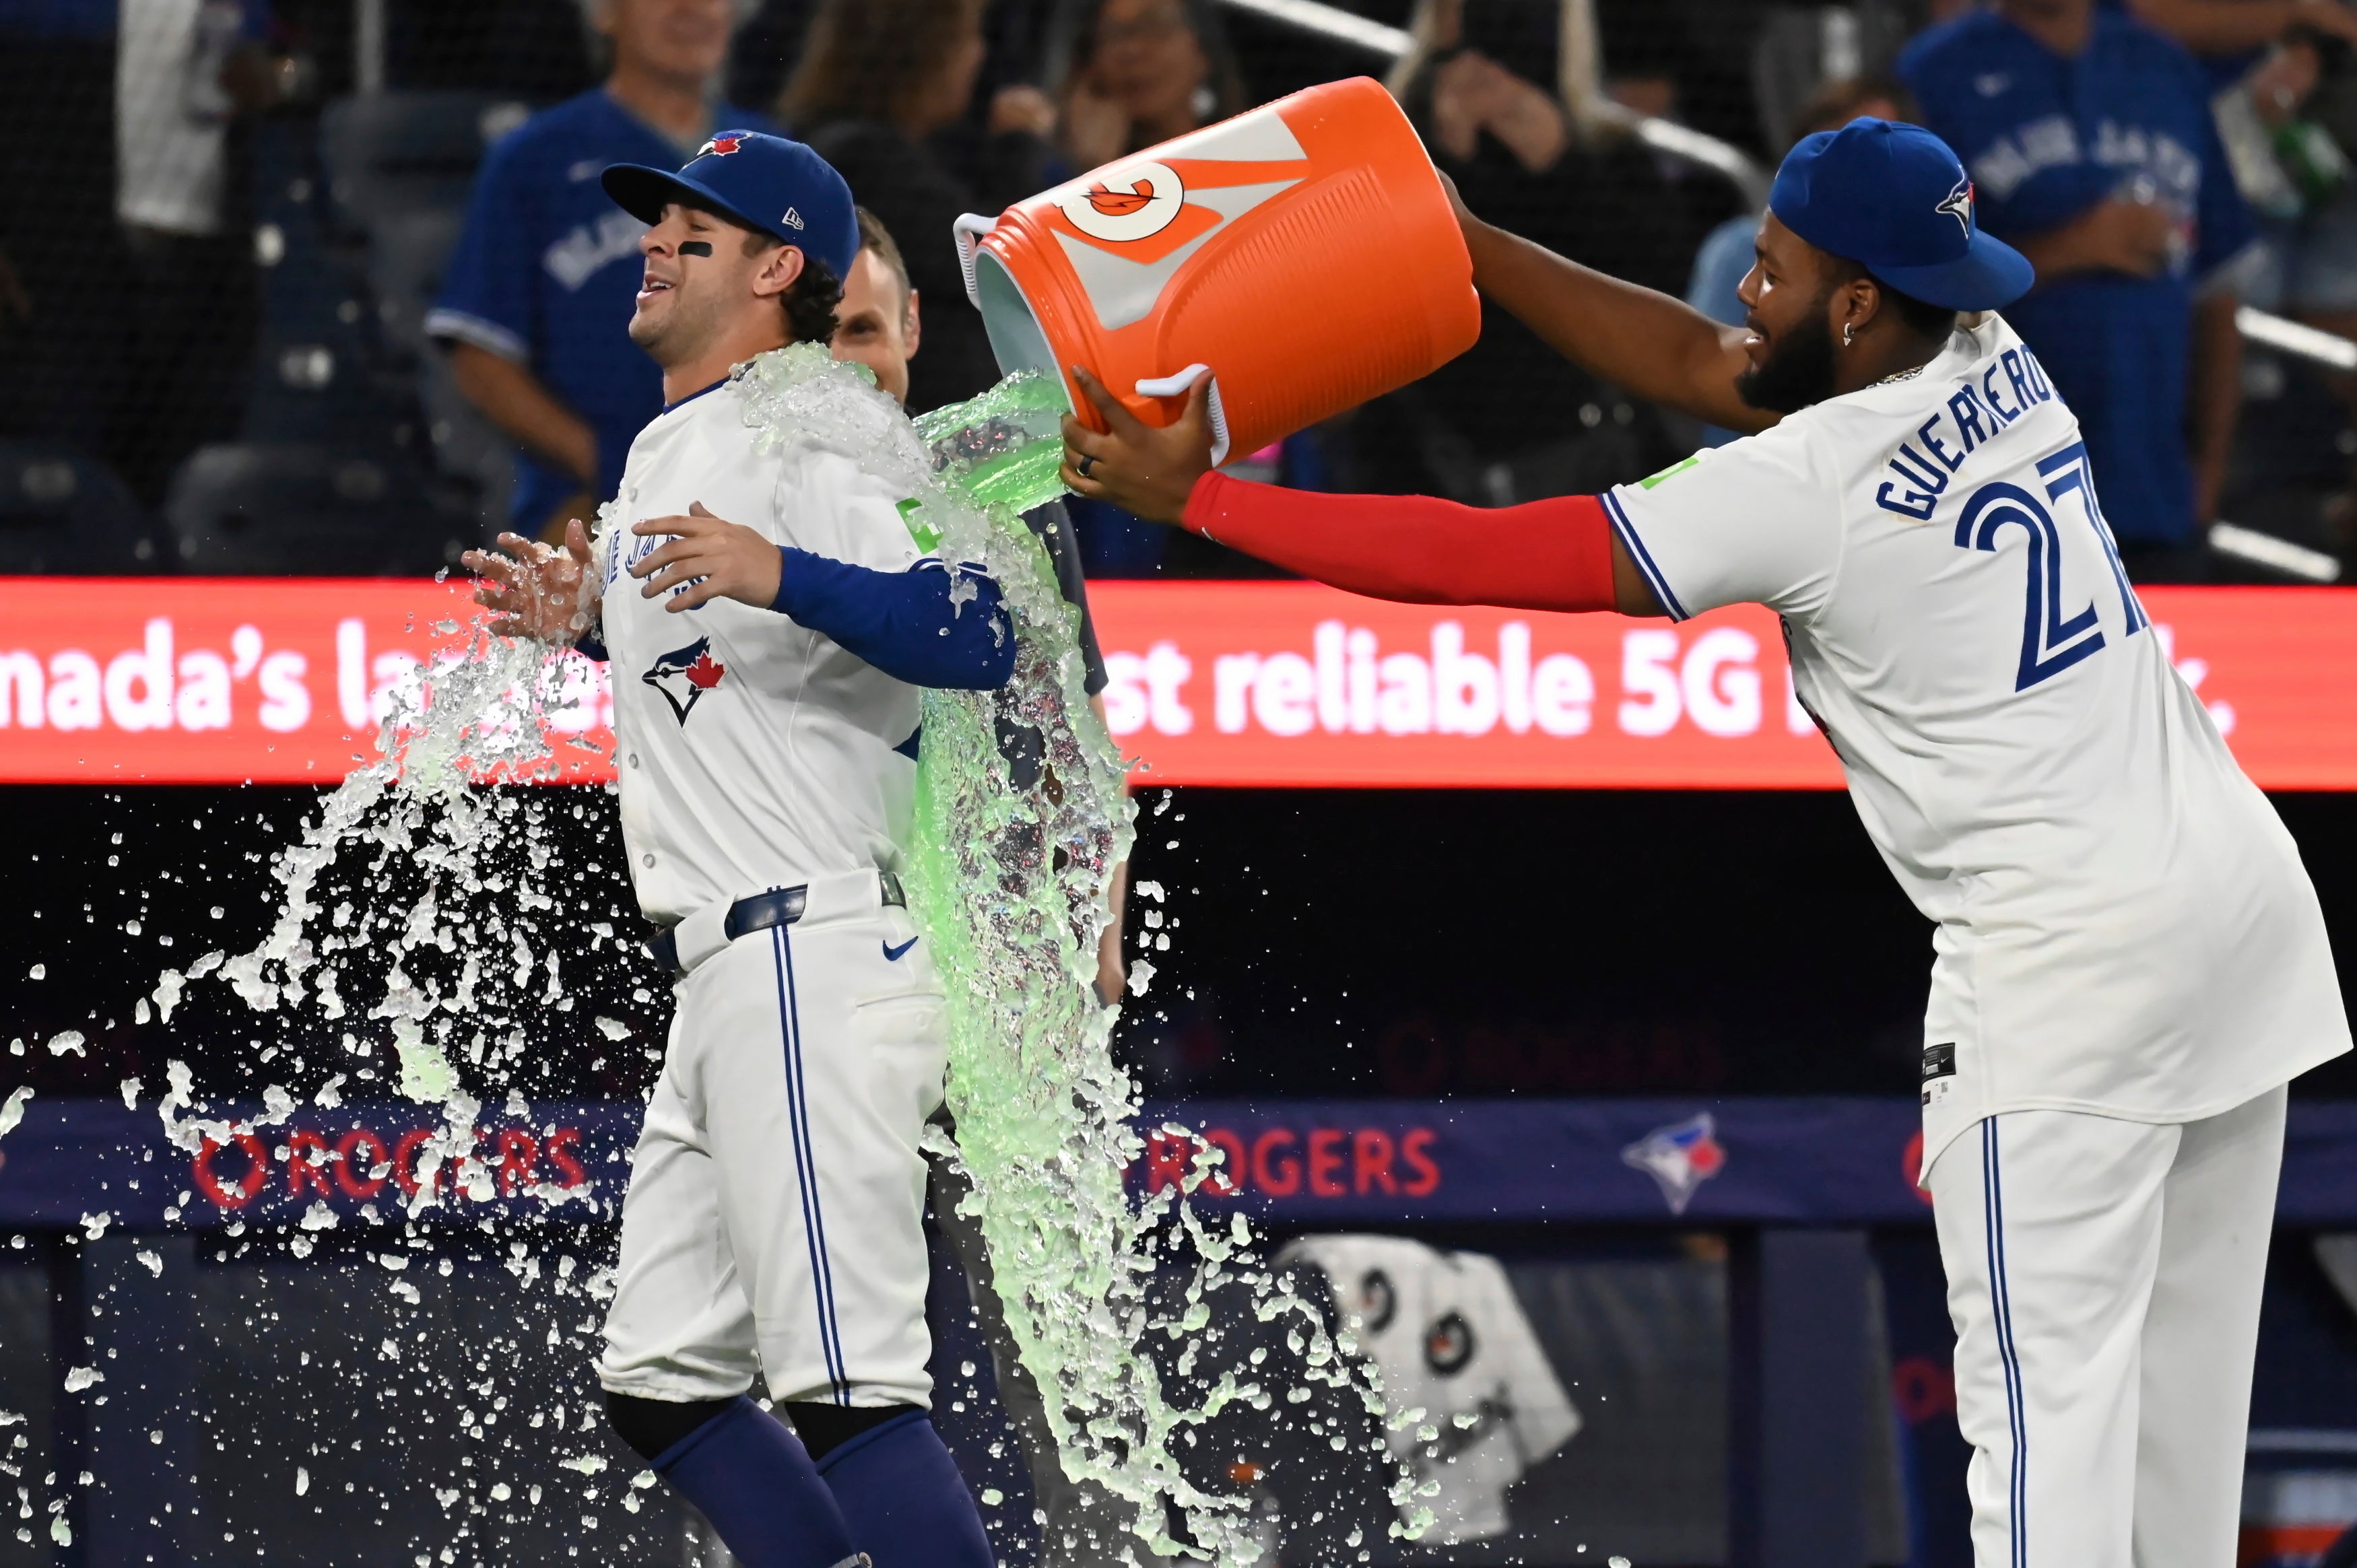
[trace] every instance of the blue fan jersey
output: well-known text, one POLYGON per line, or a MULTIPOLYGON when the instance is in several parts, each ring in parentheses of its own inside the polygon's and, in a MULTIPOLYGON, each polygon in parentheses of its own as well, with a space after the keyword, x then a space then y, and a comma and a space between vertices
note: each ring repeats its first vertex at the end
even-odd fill
MULTIPOLYGON (((621 161, 673 168, 685 160, 685 151, 631 113, 601 88, 581 94, 533 117, 492 148, 476 182, 467 222, 427 326, 436 337, 462 340, 526 366, 561 401, 594 427, 598 449, 597 500, 614 496, 631 441, 663 409, 660 370, 626 335, 643 271, 638 242, 645 226, 614 205, 598 184, 604 167, 621 161)), ((529 532, 581 487, 572 475, 528 452, 520 452, 511 516, 529 532)), ((771 129, 765 118, 726 104, 716 107, 716 124, 771 129)))
POLYGON ((2158 544, 2190 543, 2197 522, 2185 435, 2193 299, 2253 244, 2255 229, 2234 185, 2210 113, 2208 82, 2193 59, 2173 41, 2114 10, 2096 9, 2088 43, 2075 58, 2061 58, 2000 15, 1978 12, 1922 35, 1901 56, 1899 69, 1921 106, 1923 124, 1956 150, 1975 180, 1978 219, 1986 231, 2012 242, 2060 227, 2111 196, 2163 203, 2177 220, 2178 240, 2169 269, 2151 279, 2085 272, 2046 281, 2003 314, 2032 349, 2079 419, 2112 526, 2122 539, 2158 544))

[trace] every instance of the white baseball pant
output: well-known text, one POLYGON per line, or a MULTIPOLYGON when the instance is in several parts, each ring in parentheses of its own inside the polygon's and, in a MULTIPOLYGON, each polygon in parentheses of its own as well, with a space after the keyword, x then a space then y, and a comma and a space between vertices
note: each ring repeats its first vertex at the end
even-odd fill
POLYGON ((2233 1568, 2236 1557, 2249 1407, 2263 1283, 2284 1140, 2287 1092, 2281 1086, 2227 1112, 2185 1124, 2149 1124, 2077 1112, 2033 1110, 1996 1115, 1955 1138, 1928 1175, 1956 1335, 1955 1369, 1960 1425, 1974 1452, 1968 1470, 1975 1568, 2233 1568))
POLYGON ((873 872, 813 880, 802 920, 726 940, 714 919, 692 917, 677 929, 684 965, 663 1069, 646 1113, 624 1207, 616 1294, 608 1312, 598 1375, 608 1391, 671 1402, 733 1398, 762 1374, 773 1400, 869 1406, 897 1402, 930 1407, 925 1299, 930 1270, 920 1220, 928 1169, 918 1142, 925 1121, 942 1102, 945 1054, 943 999, 931 961, 905 908, 884 905, 873 872))

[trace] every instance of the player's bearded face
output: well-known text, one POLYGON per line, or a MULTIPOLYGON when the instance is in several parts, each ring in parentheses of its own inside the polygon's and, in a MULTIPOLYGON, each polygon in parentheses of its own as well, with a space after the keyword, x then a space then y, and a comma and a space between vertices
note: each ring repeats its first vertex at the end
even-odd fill
POLYGON ((1750 406, 1780 413, 1792 413, 1834 396, 1835 389, 1835 342, 1827 309, 1835 286, 1828 282, 1810 302, 1780 328, 1770 328, 1756 307, 1747 314, 1746 327, 1762 339, 1765 352, 1735 381, 1738 395, 1750 406))

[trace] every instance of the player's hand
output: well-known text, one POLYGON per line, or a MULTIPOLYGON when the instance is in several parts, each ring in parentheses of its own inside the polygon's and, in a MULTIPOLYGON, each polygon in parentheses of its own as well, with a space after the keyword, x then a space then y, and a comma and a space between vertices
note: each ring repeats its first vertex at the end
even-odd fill
POLYGON ((1060 476, 1067 488, 1087 499, 1103 500, 1151 521, 1179 523, 1195 481, 1211 467, 1212 441, 1208 416, 1209 373, 1194 381, 1179 420, 1166 428, 1156 428, 1136 418, 1088 371, 1075 366, 1073 375, 1108 424, 1108 433, 1094 433, 1070 413, 1061 421, 1065 450, 1060 476))
POLYGON ((507 532, 497 538, 503 552, 473 550, 461 556, 463 565, 479 575, 473 596, 476 602, 492 611, 489 629, 500 636, 533 639, 559 646, 570 646, 592 624, 599 605, 598 586, 587 530, 581 519, 573 519, 566 527, 563 550, 507 532))
POLYGON ((692 503, 689 514, 643 520, 630 526, 634 535, 671 537, 672 542, 658 547, 629 568, 631 575, 645 580, 641 596, 651 598, 679 586, 664 607, 670 612, 683 612, 719 597, 729 597, 765 610, 776 604, 781 584, 782 559, 779 547, 753 529, 717 518, 698 501, 692 503))

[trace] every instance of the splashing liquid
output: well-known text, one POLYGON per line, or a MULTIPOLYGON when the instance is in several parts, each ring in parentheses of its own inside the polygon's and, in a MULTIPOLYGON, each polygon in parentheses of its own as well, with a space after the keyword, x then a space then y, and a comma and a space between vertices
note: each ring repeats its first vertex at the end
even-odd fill
MULTIPOLYGON (((1181 1468, 1177 1443, 1233 1402, 1265 1412, 1274 1397, 1261 1383, 1200 1366, 1211 1291, 1244 1285, 1259 1320, 1299 1316, 1303 1378, 1351 1392, 1381 1423, 1381 1393, 1350 1342, 1254 1257, 1245 1219, 1208 1225, 1188 1201, 1221 1159, 1205 1148, 1182 1183, 1133 1205, 1123 1181, 1141 1153, 1137 1088, 1110 1055, 1116 1010, 1092 989, 1112 876, 1134 836, 1123 759, 1086 698, 1079 619, 1021 512, 1059 495, 1060 384, 1035 375, 1012 377, 981 397, 910 422, 856 368, 807 343, 761 355, 737 372, 759 445, 814 442, 845 453, 915 502, 902 510, 921 547, 998 584, 1017 648, 1014 679, 997 693, 926 691, 909 893, 945 983, 953 1137, 927 1133, 967 1174, 1013 1337, 1041 1389, 1065 1473, 1120 1500, 1132 1556, 1182 1557, 1241 1568, 1265 1556, 1246 1493, 1205 1490, 1181 1468), (1185 1343, 1176 1369, 1190 1398, 1169 1396, 1146 1345, 1185 1343), (1193 1262, 1181 1291, 1148 1291, 1157 1260, 1193 1262)), ((554 769, 542 720, 565 693, 561 660, 538 645, 490 636, 479 621, 468 644, 397 692, 380 732, 380 758, 350 775, 272 866, 284 896, 273 930, 253 951, 165 973, 154 998, 167 1019, 188 982, 217 971, 254 1010, 312 1008, 330 1021, 358 1007, 392 1026, 403 1093, 442 1107, 447 1130, 422 1152, 414 1208, 436 1201, 435 1166, 451 1161, 457 1190, 488 1196, 491 1175, 472 1152, 479 1101, 467 1092, 449 1052, 460 1031, 490 1093, 521 1047, 520 1015, 564 1000, 553 956, 543 972, 525 940, 526 914, 558 907, 533 880, 549 864, 533 805, 474 782, 531 780, 554 769), (404 918, 321 909, 320 880, 349 848, 423 875, 404 918), (359 951, 383 966, 382 994, 360 1003, 337 954, 359 951)), ((229 1129, 174 1113, 189 1106, 187 1069, 176 1062, 163 1117, 185 1147, 229 1129)), ((953 584, 952 603, 974 603, 977 589, 953 584)), ((624 524, 608 502, 599 536, 624 524)), ((1417 1535, 1426 1511, 1393 1532, 1417 1535)))
POLYGON ((1199 1413, 1172 1407, 1138 1341, 1156 1327, 1131 1260, 1170 1204, 1133 1211, 1123 1176, 1138 1154, 1135 1087, 1110 1058, 1114 1007, 1099 1002, 1092 985, 1114 868, 1126 857, 1134 832, 1119 753, 1086 703, 1077 609, 1062 597, 1045 552, 1020 512, 1056 497, 1061 389, 1039 375, 1014 377, 980 397, 907 425, 877 395, 845 396, 861 373, 800 346, 756 360, 745 378, 751 413, 770 442, 816 438, 843 447, 918 504, 903 509, 913 537, 955 570, 977 568, 998 584, 1016 639, 1015 675, 998 693, 925 691, 909 887, 911 915, 931 942, 949 1003, 949 1103, 958 1132, 936 1142, 967 1174, 1013 1338, 1041 1390, 1067 1476, 1097 1484, 1130 1507, 1128 1530, 1148 1552, 1245 1564, 1260 1556, 1243 1498, 1205 1493, 1189 1482, 1170 1447, 1173 1433, 1199 1413), (1166 1498, 1184 1515, 1187 1542, 1169 1533, 1166 1498))

